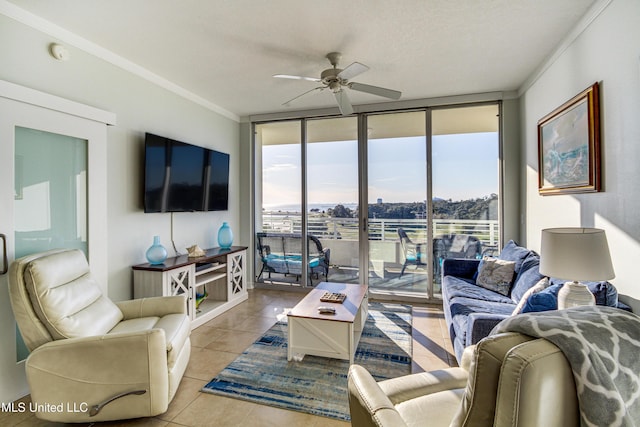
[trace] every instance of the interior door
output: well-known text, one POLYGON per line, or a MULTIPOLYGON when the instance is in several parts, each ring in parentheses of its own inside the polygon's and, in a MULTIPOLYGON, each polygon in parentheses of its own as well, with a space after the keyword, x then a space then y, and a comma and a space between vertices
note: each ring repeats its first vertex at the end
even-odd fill
POLYGON ((21 342, 10 304, 8 292, 8 265, 18 257, 54 248, 78 248, 85 251, 94 274, 106 293, 106 275, 106 124, 95 120, 94 109, 4 82, 0 82, 0 232, 2 236, 0 243, 0 299, 0 340, 3 344, 0 350, 0 401, 10 402, 28 393, 23 364, 28 352, 21 342))

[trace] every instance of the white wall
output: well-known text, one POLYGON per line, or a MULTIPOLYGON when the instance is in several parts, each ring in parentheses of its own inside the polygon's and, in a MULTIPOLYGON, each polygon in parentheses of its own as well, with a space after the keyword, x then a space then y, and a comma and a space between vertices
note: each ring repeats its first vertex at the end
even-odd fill
MULTIPOLYGON (((171 214, 144 214, 142 209, 143 161, 143 139, 146 131, 229 153, 231 162, 230 169, 229 210, 222 212, 198 213, 182 213, 174 215, 174 234, 177 247, 182 251, 189 245, 198 244, 203 248, 217 246, 217 231, 224 220, 235 230, 239 230, 240 180, 239 123, 188 100, 70 45, 67 40, 59 40, 0 14, 0 56, 2 60, 0 79, 8 81, 112 112, 117 115, 117 125, 109 128, 107 155, 108 178, 103 193, 89 196, 108 198, 108 280, 109 296, 115 300, 129 299, 133 296, 131 266, 145 261, 145 251, 151 245, 154 234, 160 235, 163 243, 171 250, 171 214), (65 62, 56 61, 49 54, 47 49, 50 42, 60 42, 67 45, 72 58, 65 62)), ((235 244, 241 243, 238 237, 235 244)))
MULTIPOLYGON (((547 227, 568 226, 598 227, 606 230, 616 276, 612 282, 620 292, 627 295, 636 312, 640 312, 640 292, 637 263, 640 257, 640 154, 640 0, 613 0, 549 66, 521 96, 522 141, 525 172, 525 185, 526 243, 529 248, 540 250, 540 230, 547 227), (537 186, 538 163, 537 156, 537 120, 594 83, 600 82, 603 192, 598 193, 573 195, 539 196, 537 186)), ((600 1, 596 6, 607 4, 600 1)))

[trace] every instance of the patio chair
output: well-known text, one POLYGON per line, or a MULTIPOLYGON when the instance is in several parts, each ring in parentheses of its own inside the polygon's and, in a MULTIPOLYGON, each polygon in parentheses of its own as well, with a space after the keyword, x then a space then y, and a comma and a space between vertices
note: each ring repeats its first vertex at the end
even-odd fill
POLYGON ((483 249, 481 241, 475 236, 464 234, 447 234, 434 237, 434 276, 438 282, 441 274, 442 262, 447 258, 458 258, 473 259, 480 258, 483 254, 483 249))
MULTIPOLYGON (((282 233, 274 233, 258 232, 257 237, 257 248, 262 264, 261 269, 256 280, 259 282, 265 271, 271 279, 271 272, 285 275, 294 275, 298 281, 302 273, 302 234, 282 233)), ((313 285, 312 277, 322 275, 327 278, 329 273, 330 259, 330 249, 322 247, 320 240, 314 235, 307 235, 308 271, 309 285, 313 285)))
POLYGON ((400 277, 404 274, 405 270, 408 265, 415 265, 417 269, 420 266, 426 266, 426 263, 422 262, 421 258, 423 254, 422 249, 422 244, 418 244, 413 242, 408 236, 406 232, 403 228, 400 227, 397 229, 403 251, 405 261, 404 262, 401 270, 400 277))

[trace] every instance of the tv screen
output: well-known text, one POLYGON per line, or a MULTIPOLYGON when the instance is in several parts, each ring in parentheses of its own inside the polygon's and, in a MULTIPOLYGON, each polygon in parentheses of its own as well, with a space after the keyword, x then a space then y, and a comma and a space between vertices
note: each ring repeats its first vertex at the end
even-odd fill
POLYGON ((228 210, 228 187, 229 165, 229 155, 224 153, 213 150, 208 150, 207 168, 205 171, 206 194, 205 205, 209 211, 228 210))
POLYGON ((228 210, 229 155, 227 154, 148 133, 145 137, 145 166, 144 211, 148 213, 157 212, 186 212, 195 211, 228 210))

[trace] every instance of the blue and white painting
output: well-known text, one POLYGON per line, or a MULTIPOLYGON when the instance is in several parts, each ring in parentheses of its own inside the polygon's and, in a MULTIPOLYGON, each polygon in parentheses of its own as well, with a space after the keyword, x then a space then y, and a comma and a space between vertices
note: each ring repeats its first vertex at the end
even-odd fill
POLYGON ((542 126, 542 165, 544 182, 542 187, 569 187, 589 185, 589 160, 590 156, 589 149, 589 123, 588 104, 586 98, 557 117, 542 126))

